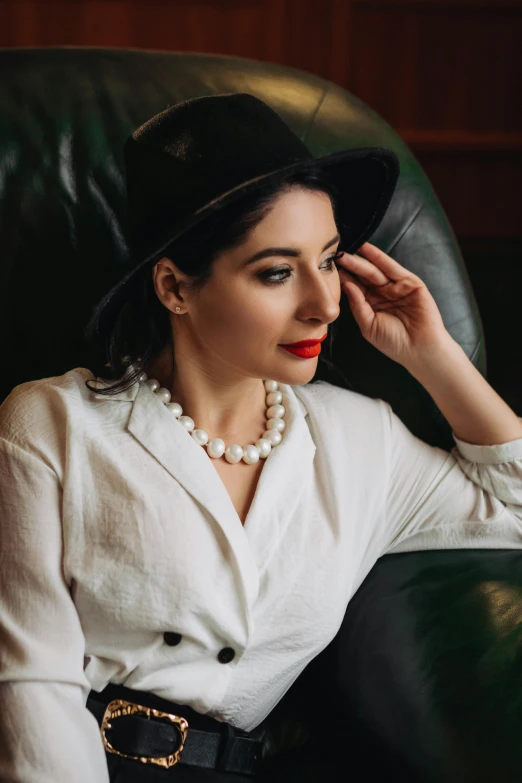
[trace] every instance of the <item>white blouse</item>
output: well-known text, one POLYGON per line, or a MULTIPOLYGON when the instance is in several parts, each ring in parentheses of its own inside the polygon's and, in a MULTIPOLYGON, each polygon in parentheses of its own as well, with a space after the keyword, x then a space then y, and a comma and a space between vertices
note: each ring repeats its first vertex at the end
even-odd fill
POLYGON ((149 388, 141 383, 111 398, 88 391, 84 382, 93 375, 86 368, 74 368, 64 375, 18 384, 0 407, 0 779, 16 783, 109 783, 107 765, 97 722, 85 706, 90 689, 102 690, 109 681, 153 693, 250 731, 268 715, 306 666, 336 636, 349 601, 379 557, 387 553, 426 549, 522 548, 522 438, 497 446, 477 446, 458 440, 450 453, 415 438, 387 403, 323 382, 299 386, 281 385, 286 424, 283 440, 267 457, 244 527, 210 458, 149 388), (166 644, 165 632, 182 635, 177 645, 166 644), (232 656, 218 657, 223 648, 232 648, 232 656))

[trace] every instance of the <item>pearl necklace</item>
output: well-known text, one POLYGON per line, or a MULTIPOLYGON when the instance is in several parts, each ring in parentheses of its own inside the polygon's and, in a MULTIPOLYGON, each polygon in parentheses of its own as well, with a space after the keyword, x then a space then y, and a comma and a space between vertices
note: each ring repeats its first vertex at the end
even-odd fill
POLYGON ((247 464, 254 464, 261 458, 266 458, 273 447, 279 444, 282 440, 282 434, 286 425, 284 421, 285 408, 282 404, 282 394, 278 389, 278 383, 273 380, 265 380, 264 385, 267 393, 266 400, 267 408, 266 412, 267 428, 261 437, 257 440, 255 445, 249 444, 242 447, 236 443, 226 447, 224 441, 220 438, 215 438, 210 441, 207 432, 202 429, 197 429, 192 418, 183 414, 181 406, 177 403, 171 401, 171 393, 155 379, 149 379, 146 373, 142 372, 137 381, 148 386, 165 405, 193 438, 198 445, 205 446, 210 457, 217 458, 224 456, 227 461, 232 464, 238 463, 241 459, 247 464))

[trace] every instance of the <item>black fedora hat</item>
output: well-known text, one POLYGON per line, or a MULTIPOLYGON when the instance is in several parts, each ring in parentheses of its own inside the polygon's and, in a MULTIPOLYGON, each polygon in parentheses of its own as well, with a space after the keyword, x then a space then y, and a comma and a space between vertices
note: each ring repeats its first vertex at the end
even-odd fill
POLYGON ((338 220, 341 239, 339 248, 347 252, 354 252, 371 236, 381 222, 392 198, 400 172, 399 160, 393 151, 378 146, 344 150, 321 156, 314 156, 277 113, 263 101, 248 93, 228 93, 192 98, 169 107, 139 126, 125 142, 124 152, 127 186, 127 218, 129 251, 121 278, 102 298, 95 307, 86 332, 104 333, 103 322, 121 302, 137 270, 150 262, 159 260, 164 250, 182 234, 226 205, 272 180, 277 181, 283 175, 319 167, 327 173, 338 192, 338 220))

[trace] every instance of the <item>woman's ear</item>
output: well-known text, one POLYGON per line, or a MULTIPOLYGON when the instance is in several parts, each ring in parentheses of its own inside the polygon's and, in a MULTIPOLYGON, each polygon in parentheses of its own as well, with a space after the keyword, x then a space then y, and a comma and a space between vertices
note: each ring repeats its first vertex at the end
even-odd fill
POLYGON ((176 306, 181 306, 185 303, 182 291, 184 289, 190 278, 182 272, 170 258, 163 256, 154 266, 152 271, 154 288, 158 297, 164 306, 174 312, 176 306))

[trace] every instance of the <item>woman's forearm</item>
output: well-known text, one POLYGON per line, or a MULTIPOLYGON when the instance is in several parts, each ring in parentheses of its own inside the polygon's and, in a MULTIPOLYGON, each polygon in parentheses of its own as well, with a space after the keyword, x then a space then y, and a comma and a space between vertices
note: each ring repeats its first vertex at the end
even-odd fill
POLYGON ((417 379, 428 392, 450 425, 456 437, 471 444, 484 445, 498 445, 522 438, 522 422, 517 415, 497 393, 484 378, 469 359, 461 347, 448 333, 448 339, 416 359, 415 364, 406 368, 417 379))

